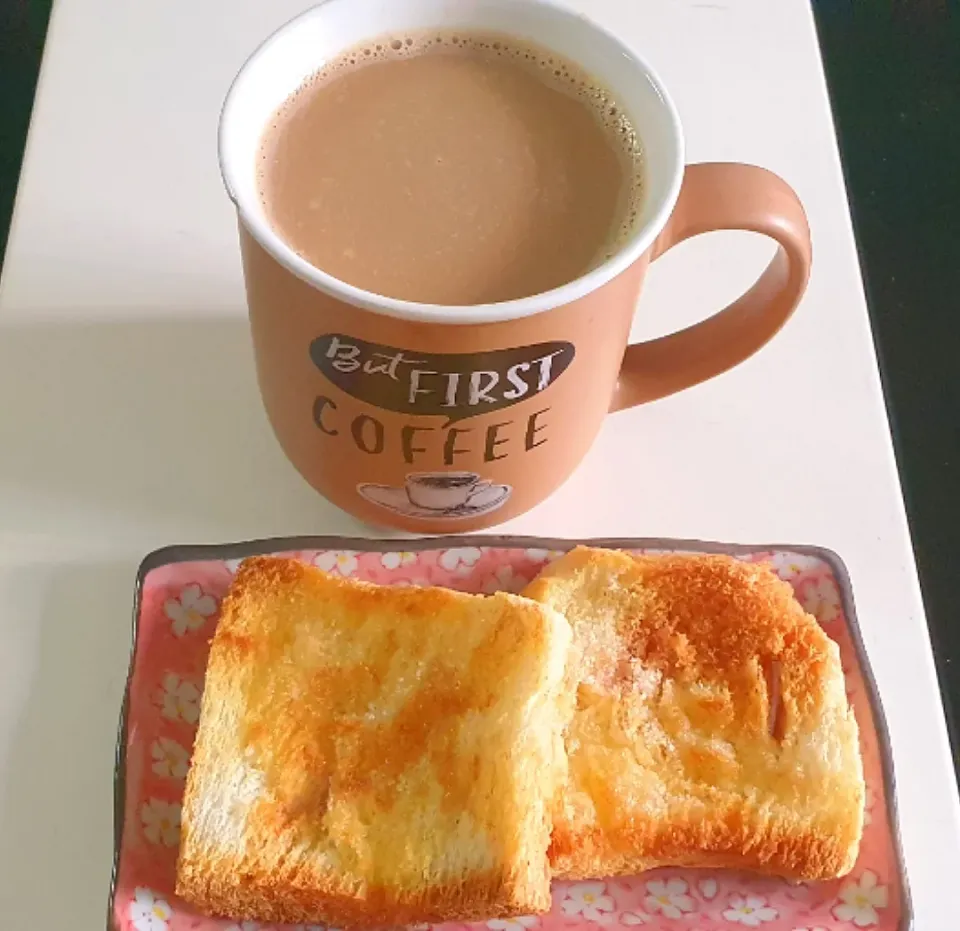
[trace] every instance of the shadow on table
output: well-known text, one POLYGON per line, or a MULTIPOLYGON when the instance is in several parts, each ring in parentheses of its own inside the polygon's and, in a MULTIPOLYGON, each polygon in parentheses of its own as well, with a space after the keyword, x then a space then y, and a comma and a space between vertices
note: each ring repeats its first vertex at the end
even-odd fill
MULTIPOLYGON (((302 524, 305 515, 317 529, 335 513, 339 526, 347 519, 306 485, 285 459, 270 431, 257 389, 246 318, 182 319, 177 318, 71 323, 60 319, 49 324, 0 326, 0 485, 84 505, 128 521, 153 516, 230 538, 300 517, 297 532, 313 529, 302 524)), ((4 529, 30 531, 30 526, 4 529)))
POLYGON ((130 646, 130 612, 117 607, 132 604, 136 565, 113 563, 47 569, 39 566, 19 569, 12 581, 16 585, 21 616, 10 633, 17 642, 5 642, 4 649, 33 668, 18 669, 16 678, 27 680, 13 712, 11 743, 5 756, 9 769, 0 803, 4 858, 0 877, 3 928, 99 928, 104 927, 113 847, 111 818, 114 751, 118 718, 130 646))

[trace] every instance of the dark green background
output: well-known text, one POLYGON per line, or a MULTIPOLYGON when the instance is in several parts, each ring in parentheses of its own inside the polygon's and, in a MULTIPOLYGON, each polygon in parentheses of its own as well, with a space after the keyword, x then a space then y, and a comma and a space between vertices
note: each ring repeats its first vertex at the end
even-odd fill
MULTIPOLYGON (((960 744, 960 568, 960 513, 960 0, 816 0, 815 7, 884 383, 924 595, 955 751, 960 744)), ((5 243, 49 9, 49 0, 0 0, 0 255, 5 243)))

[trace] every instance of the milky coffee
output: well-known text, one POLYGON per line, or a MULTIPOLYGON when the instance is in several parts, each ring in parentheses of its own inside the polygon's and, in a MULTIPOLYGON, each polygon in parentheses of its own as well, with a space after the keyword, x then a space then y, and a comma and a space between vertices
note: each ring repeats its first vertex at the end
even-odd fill
POLYGON ((388 297, 450 305, 465 305, 510 300, 546 291, 575 279, 608 256, 630 231, 641 197, 642 157, 636 132, 610 93, 574 64, 549 51, 501 35, 460 32, 388 36, 354 48, 328 64, 300 87, 275 115, 262 140, 258 168, 260 194, 269 220, 283 240, 313 265, 350 284, 388 297))

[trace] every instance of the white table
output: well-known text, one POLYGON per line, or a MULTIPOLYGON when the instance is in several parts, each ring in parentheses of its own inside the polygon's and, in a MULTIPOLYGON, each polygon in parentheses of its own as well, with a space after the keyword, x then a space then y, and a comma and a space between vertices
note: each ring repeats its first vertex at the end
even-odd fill
MULTIPOLYGON (((150 549, 173 542, 224 541, 270 535, 364 531, 306 487, 282 456, 268 429, 255 386, 231 207, 219 183, 214 139, 220 101, 234 73, 257 41, 304 6, 302 0, 137 0, 59 0, 52 18, 0 296, 0 925, 13 931, 102 927, 111 857, 113 746, 129 648, 132 589, 137 562, 150 549)), ((635 535, 821 544, 839 551, 851 571, 866 643, 882 692, 894 746, 904 847, 920 931, 950 927, 960 853, 960 811, 878 376, 814 29, 807 0, 643 0, 580 0, 596 17, 643 50, 671 87, 686 126, 689 158, 749 160, 777 170, 795 186, 808 208, 817 257, 809 291, 794 320, 767 349, 732 373, 682 395, 611 417, 583 467, 553 499, 503 529, 556 536, 635 535)), ((715 235, 679 248, 657 264, 641 304, 636 335, 654 334, 690 322, 738 293, 765 262, 767 245, 744 235, 715 235)))

